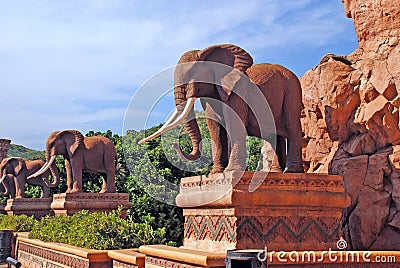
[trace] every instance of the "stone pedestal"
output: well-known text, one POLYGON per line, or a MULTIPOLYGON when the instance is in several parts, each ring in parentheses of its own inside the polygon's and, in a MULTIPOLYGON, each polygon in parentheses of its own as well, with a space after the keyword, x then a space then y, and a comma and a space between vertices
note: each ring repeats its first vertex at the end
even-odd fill
POLYGON ((117 210, 122 205, 122 216, 125 217, 127 210, 131 207, 131 203, 129 201, 129 195, 126 193, 63 193, 53 195, 53 202, 51 203, 51 207, 56 215, 72 215, 82 210, 87 210, 91 212, 109 212, 113 210, 117 210))
POLYGON ((8 199, 5 208, 5 210, 8 215, 20 215, 25 214, 23 215, 33 216, 38 219, 47 215, 54 215, 50 207, 52 200, 51 198, 17 198, 15 199, 8 199))
POLYGON ((189 249, 225 252, 229 249, 264 249, 267 245, 269 250, 319 250, 336 249, 336 243, 339 239, 340 223, 343 208, 347 207, 350 203, 350 198, 345 192, 342 176, 337 176, 314 174, 294 174, 255 172, 213 174, 209 176, 199 176, 183 178, 180 185, 180 192, 176 199, 177 205, 184 208, 183 212, 185 217, 184 234, 184 247, 189 249))

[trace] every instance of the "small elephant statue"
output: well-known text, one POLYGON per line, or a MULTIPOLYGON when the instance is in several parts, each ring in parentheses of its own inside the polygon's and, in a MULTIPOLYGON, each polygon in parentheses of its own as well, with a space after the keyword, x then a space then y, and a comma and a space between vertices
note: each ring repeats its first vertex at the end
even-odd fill
POLYGON ((112 141, 105 137, 101 136, 85 137, 77 130, 53 131, 49 136, 46 142, 46 167, 33 176, 37 176, 49 169, 54 176, 58 175, 57 169, 54 161, 57 155, 62 155, 65 160, 65 165, 67 176, 67 189, 66 193, 77 193, 82 192, 82 179, 83 171, 98 173, 103 176, 103 184, 100 193, 113 193, 116 191, 115 184, 115 176, 118 160, 116 150, 112 141))
POLYGON ((184 126, 192 141, 192 152, 188 154, 183 153, 177 144, 175 147, 179 155, 190 161, 198 159, 201 155, 200 149, 201 137, 198 125, 194 116, 193 106, 196 98, 201 98, 201 103, 204 109, 212 143, 213 165, 211 173, 217 173, 237 170, 246 171, 246 135, 258 137, 271 142, 276 142, 276 152, 281 168, 290 173, 304 173, 301 144, 302 132, 300 121, 300 115, 303 107, 301 86, 298 78, 289 70, 280 65, 272 64, 253 64, 253 59, 245 50, 237 46, 228 44, 210 46, 202 50, 194 50, 184 53, 179 61, 174 73, 174 92, 176 111, 158 131, 140 141, 139 144, 150 140, 175 127, 184 122, 184 126))
POLYGON ((5 189, 4 195, 8 195, 12 198, 25 198, 25 184, 27 183, 31 185, 38 186, 42 187, 42 198, 49 198, 50 192, 50 188, 57 187, 59 183, 59 178, 55 177, 54 183, 50 183, 48 178, 51 175, 49 171, 43 173, 38 176, 28 177, 34 174, 38 171, 42 169, 45 163, 40 160, 26 161, 21 158, 6 158, 1 161, 0 167, 0 173, 1 177, 0 181, 5 189))

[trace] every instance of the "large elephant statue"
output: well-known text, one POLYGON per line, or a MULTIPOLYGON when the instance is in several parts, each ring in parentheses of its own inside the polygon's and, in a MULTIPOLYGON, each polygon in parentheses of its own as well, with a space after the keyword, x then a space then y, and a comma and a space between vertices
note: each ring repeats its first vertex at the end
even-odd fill
POLYGON ((36 176, 50 169, 53 175, 57 173, 56 168, 53 164, 57 155, 62 155, 65 160, 65 165, 67 176, 67 193, 73 193, 82 192, 82 172, 86 171, 100 174, 104 177, 101 193, 115 193, 115 179, 116 167, 118 162, 116 150, 113 143, 107 138, 102 136, 86 137, 76 130, 53 131, 49 136, 46 142, 46 161, 45 168, 39 171, 38 174, 33 174, 36 176))
POLYGON ((237 46, 228 44, 210 46, 202 50, 194 50, 184 53, 179 61, 174 73, 174 97, 177 108, 175 113, 168 120, 157 132, 143 139, 139 143, 148 141, 160 135, 164 132, 184 122, 184 126, 192 141, 192 152, 188 154, 183 153, 177 145, 175 146, 179 154, 188 160, 195 160, 200 157, 201 134, 195 118, 193 109, 195 99, 200 98, 205 112, 212 142, 213 166, 211 173, 246 169, 246 135, 256 136, 276 143, 276 151, 280 165, 285 172, 296 173, 303 173, 302 150, 301 146, 302 132, 300 121, 300 116, 303 106, 301 85, 295 74, 280 65, 272 64, 253 64, 253 59, 246 51, 237 46), (270 116, 273 120, 268 121, 262 118, 270 116), (271 128, 270 124, 275 124, 275 128, 271 128))
POLYGON ((52 183, 49 182, 49 176, 51 175, 49 171, 43 173, 39 175, 28 178, 30 176, 41 170, 45 163, 40 160, 26 161, 21 158, 6 158, 1 161, 0 167, 0 174, 1 178, 0 181, 5 189, 4 195, 8 195, 12 198, 25 198, 25 184, 27 183, 31 185, 38 186, 42 187, 42 198, 48 198, 50 194, 50 188, 57 187, 59 183, 59 176, 54 176, 54 182, 52 183))

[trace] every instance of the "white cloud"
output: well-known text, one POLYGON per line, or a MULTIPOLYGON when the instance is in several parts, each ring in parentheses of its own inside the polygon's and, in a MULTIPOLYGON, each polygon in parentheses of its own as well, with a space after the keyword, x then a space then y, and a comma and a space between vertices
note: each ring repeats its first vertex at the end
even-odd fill
MULTIPOLYGON (((78 128, 82 130, 107 130, 120 131, 125 110, 133 93, 143 82, 154 74, 176 63, 182 53, 187 50, 198 49, 214 44, 231 42, 245 47, 254 57, 256 62, 267 61, 271 58, 279 59, 280 55, 286 55, 298 50, 300 46, 311 47, 317 50, 351 32, 351 21, 346 25, 337 22, 345 20, 340 1, 309 0, 289 1, 262 0, 246 1, 124 1, 120 0, 60 1, 40 0, 22 1, 18 0, 12 1, 0 0, 0 87, 3 102, 0 108, 2 119, 0 135, 27 146, 42 149, 48 133, 54 129, 67 128, 78 128)), ((296 58, 290 64, 297 65, 296 58)))

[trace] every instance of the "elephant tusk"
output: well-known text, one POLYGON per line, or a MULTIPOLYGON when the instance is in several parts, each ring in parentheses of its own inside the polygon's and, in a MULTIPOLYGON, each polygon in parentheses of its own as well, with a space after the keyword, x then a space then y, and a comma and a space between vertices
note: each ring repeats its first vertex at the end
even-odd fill
POLYGON ((8 174, 4 174, 1 178, 0 180, 0 184, 3 182, 7 175, 8 174))
MULTIPOLYGON (((47 161, 46 163, 34 174, 42 172, 42 169, 43 171, 46 167, 47 165, 47 161)), ((29 177, 28 176, 28 178, 29 178, 29 177)))
POLYGON ((138 144, 141 144, 145 142, 155 138, 160 135, 164 131, 165 127, 169 125, 169 124, 175 120, 178 115, 178 111, 179 110, 175 109, 174 113, 173 113, 163 126, 156 132, 146 138, 139 141, 138 144), (155 134, 160 133, 157 135, 155 134))
POLYGON ((56 157, 54 154, 52 157, 51 155, 50 161, 45 163, 43 167, 35 173, 31 175, 28 177, 26 178, 29 179, 40 176, 41 175, 47 171, 48 169, 53 163, 56 157))
POLYGON ((138 144, 142 144, 143 143, 151 140, 159 136, 166 131, 167 131, 174 128, 183 122, 186 118, 191 110, 194 106, 196 98, 194 97, 188 99, 184 108, 181 114, 177 117, 178 113, 176 110, 174 113, 162 127, 157 131, 151 135, 139 141, 138 144))
POLYGON ((177 109, 175 109, 174 113, 173 113, 163 126, 164 128, 164 125, 168 125, 170 124, 177 118, 178 114, 179 114, 177 109))

